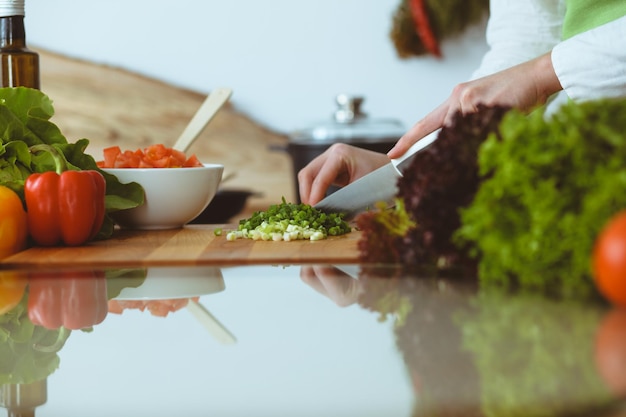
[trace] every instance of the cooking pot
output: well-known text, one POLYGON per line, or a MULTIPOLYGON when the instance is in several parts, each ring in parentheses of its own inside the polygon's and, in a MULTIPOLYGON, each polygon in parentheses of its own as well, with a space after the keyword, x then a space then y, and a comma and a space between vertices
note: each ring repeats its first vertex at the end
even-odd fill
MULTIPOLYGON (((396 119, 373 119, 361 110, 365 98, 358 95, 340 94, 335 97, 337 108, 329 120, 323 121, 306 128, 294 131, 289 137, 289 141, 285 148, 280 148, 289 154, 292 162, 297 203, 300 202, 298 187, 297 173, 312 160, 322 153, 334 143, 347 143, 362 148, 378 152, 385 153, 389 151, 405 131, 403 124, 396 119)), ((339 187, 331 187, 326 194, 336 191, 339 187)))

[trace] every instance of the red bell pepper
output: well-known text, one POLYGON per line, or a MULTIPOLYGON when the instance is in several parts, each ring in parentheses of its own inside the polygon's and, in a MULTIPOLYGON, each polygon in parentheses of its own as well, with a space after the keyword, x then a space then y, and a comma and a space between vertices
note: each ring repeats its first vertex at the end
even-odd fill
POLYGON ((28 304, 27 306, 29 319, 35 324, 50 329, 64 328, 74 330, 88 328, 101 323, 106 317, 108 313, 108 304, 106 278, 103 271, 68 271, 59 273, 34 273, 30 275, 29 284, 28 304))
MULTIPOLYGON (((52 171, 32 174, 27 177, 24 188, 24 194, 27 210, 29 233, 35 243, 44 246, 63 244, 70 246, 80 245, 94 238, 102 226, 105 214, 106 181, 100 172, 93 170, 64 170, 66 163, 56 151, 48 147, 44 149, 49 151, 57 164, 57 172, 52 171)), ((43 147, 32 147, 31 150, 40 151, 43 147)))

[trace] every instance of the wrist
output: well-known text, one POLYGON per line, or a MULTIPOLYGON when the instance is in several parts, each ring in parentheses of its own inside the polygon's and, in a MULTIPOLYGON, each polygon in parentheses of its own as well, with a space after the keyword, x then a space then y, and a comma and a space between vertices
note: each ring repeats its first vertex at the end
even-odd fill
POLYGON ((533 64, 533 74, 535 74, 535 82, 538 102, 545 103, 550 96, 562 90, 563 88, 555 72, 552 62, 551 51, 531 61, 533 64))

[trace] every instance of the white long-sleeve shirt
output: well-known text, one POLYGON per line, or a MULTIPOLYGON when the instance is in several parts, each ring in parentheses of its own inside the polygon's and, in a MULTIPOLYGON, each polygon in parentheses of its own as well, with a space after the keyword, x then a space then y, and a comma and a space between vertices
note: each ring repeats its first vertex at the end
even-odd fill
POLYGON ((626 15, 613 21, 559 43, 553 48, 551 56, 553 65, 557 76, 568 97, 574 100, 586 100, 607 97, 626 97, 626 15))
POLYGON ((556 73, 567 97, 574 100, 587 100, 605 97, 626 97, 626 17, 622 17, 603 25, 562 41, 562 26, 566 10, 566 0, 490 0, 490 17, 487 27, 487 40, 489 50, 484 57, 479 68, 473 73, 472 78, 482 77, 532 59, 551 51, 552 62, 556 73))

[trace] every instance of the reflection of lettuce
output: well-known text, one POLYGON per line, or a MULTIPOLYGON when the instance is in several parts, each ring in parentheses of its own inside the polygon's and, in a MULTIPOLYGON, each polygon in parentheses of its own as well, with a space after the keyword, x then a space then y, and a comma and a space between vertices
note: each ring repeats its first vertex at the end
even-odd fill
POLYGON ((596 406, 608 400, 609 396, 595 370, 593 359, 594 333, 602 312, 591 305, 570 301, 559 302, 528 294, 522 295, 505 294, 494 290, 481 292, 473 301, 475 309, 472 313, 457 314, 457 322, 462 332, 464 348, 472 354, 479 373, 482 387, 482 406, 485 416, 545 416, 566 415, 570 412, 596 406))
POLYGON ((411 416, 440 416, 451 415, 476 416, 475 410, 479 402, 476 372, 470 354, 461 349, 461 334, 452 317, 455 312, 465 308, 467 289, 473 289, 475 280, 467 280, 460 278, 435 278, 426 273, 418 277, 413 274, 408 275, 403 268, 386 265, 363 265, 359 273, 359 280, 362 284, 362 290, 358 302, 362 308, 379 313, 380 321, 392 316, 394 320, 394 332, 397 348, 407 368, 407 373, 415 388, 416 402, 411 416))
POLYGON ((404 325, 394 327, 396 343, 414 385, 416 400, 411 416, 480 416, 480 390, 477 373, 470 353, 462 349, 462 335, 453 318, 456 312, 467 310, 467 302, 474 288, 474 280, 434 278, 424 277, 399 279, 397 290, 411 307, 404 319, 404 325))
POLYGON ((536 293, 509 293, 496 289, 478 289, 476 280, 433 278, 408 278, 400 271, 375 267, 362 269, 359 279, 364 285, 358 304, 363 308, 380 313, 383 318, 390 314, 397 315, 394 330, 397 346, 415 388, 416 400, 412 416, 437 416, 452 415, 498 417, 552 417, 570 415, 610 405, 613 400, 596 370, 594 359, 594 342, 596 329, 604 312, 605 305, 573 299, 558 301, 536 293))
POLYGON ((359 274, 362 290, 359 295, 358 304, 363 308, 379 314, 379 321, 383 322, 391 316, 394 320, 394 325, 398 328, 406 324, 407 316, 412 315, 415 309, 424 304, 423 296, 433 292, 437 293, 450 282, 450 289, 457 287, 465 290, 469 286, 473 289, 475 279, 459 276, 457 270, 452 270, 447 275, 440 271, 434 270, 431 266, 427 265, 421 270, 416 267, 411 267, 409 273, 404 265, 392 264, 365 264, 360 267, 359 274))
POLYGON ((407 314, 411 311, 412 307, 411 303, 407 296, 401 291, 400 280, 393 277, 401 272, 401 269, 390 267, 392 266, 363 266, 359 272, 359 279, 362 283, 363 289, 359 297, 358 302, 362 308, 378 313, 380 322, 386 321, 389 316, 393 316, 395 326, 400 326, 404 325, 407 314), (381 276, 388 277, 383 279, 378 278, 381 276))
MULTIPOLYGON (((21 302, 14 309, 0 316, 0 385, 7 384, 26 384, 44 379, 54 372, 59 367, 60 361, 58 354, 72 332, 66 329, 51 330, 33 324, 28 317, 27 306, 28 292, 26 292, 21 302)), ((107 294, 109 299, 117 296, 123 288, 140 286, 144 281, 147 273, 145 267, 136 269, 123 269, 106 271, 107 283, 107 294)), ((92 329, 84 329, 85 332, 92 329)))
POLYGON ((107 297, 109 300, 118 296, 124 288, 136 288, 143 284, 147 275, 147 268, 130 268, 128 269, 115 269, 107 270, 105 273, 107 280, 107 297))
POLYGON ((64 329, 60 330, 49 330, 39 326, 35 326, 28 318, 27 309, 27 296, 25 295, 21 303, 12 310, 5 314, 0 316, 0 384, 24 384, 44 379, 51 374, 58 368, 60 360, 57 354, 69 336, 70 332, 64 329))

